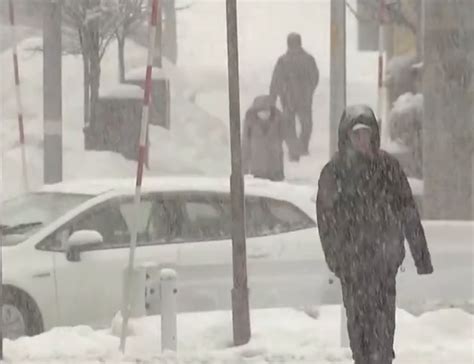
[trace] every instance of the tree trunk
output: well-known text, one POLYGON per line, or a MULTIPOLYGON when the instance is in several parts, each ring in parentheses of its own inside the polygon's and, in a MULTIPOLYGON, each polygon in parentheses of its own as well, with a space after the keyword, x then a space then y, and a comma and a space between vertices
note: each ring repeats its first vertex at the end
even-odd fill
POLYGON ((84 78, 83 81, 84 109, 84 113, 83 117, 84 119, 84 125, 87 126, 90 124, 90 65, 89 58, 85 51, 84 51, 82 56, 83 60, 83 74, 84 78))
MULTIPOLYGON (((96 117, 96 111, 97 103, 99 98, 100 78, 100 43, 99 36, 100 38, 99 29, 100 25, 99 23, 99 19, 95 19, 90 21, 89 27, 90 41, 89 57, 90 61, 90 122, 92 127, 97 126, 95 125, 96 117)), ((100 6, 100 0, 95 0, 91 5, 92 9, 100 6)))
POLYGON ((125 46, 126 37, 117 35, 118 51, 119 72, 119 79, 121 83, 125 82, 125 60, 124 56, 125 46))

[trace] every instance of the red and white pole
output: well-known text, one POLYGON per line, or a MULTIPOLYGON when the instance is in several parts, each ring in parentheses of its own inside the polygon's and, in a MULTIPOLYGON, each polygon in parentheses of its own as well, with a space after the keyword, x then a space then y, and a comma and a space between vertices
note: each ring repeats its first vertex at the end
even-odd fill
POLYGON ((120 345, 120 350, 125 353, 127 327, 130 314, 130 288, 131 278, 133 274, 134 266, 134 260, 138 233, 137 229, 138 223, 138 218, 140 210, 141 192, 143 173, 147 151, 147 139, 148 129, 149 111, 152 83, 152 75, 153 61, 155 50, 155 44, 156 30, 158 14, 159 0, 152 0, 151 7, 151 14, 149 26, 149 36, 148 53, 146 73, 144 96, 141 123, 136 180, 136 187, 134 199, 134 205, 135 211, 134 218, 135 220, 132 226, 130 248, 128 264, 128 270, 126 276, 124 299, 122 307, 122 327, 120 345))
POLYGON ((21 93, 18 58, 17 43, 16 31, 15 22, 15 13, 14 9, 13 0, 9 0, 9 19, 11 27, 12 33, 12 41, 13 61, 14 71, 15 91, 17 103, 17 116, 18 120, 19 140, 21 151, 22 167, 23 181, 25 190, 29 190, 29 184, 28 179, 26 159, 25 140, 24 126, 23 117, 23 106, 22 102, 21 93))

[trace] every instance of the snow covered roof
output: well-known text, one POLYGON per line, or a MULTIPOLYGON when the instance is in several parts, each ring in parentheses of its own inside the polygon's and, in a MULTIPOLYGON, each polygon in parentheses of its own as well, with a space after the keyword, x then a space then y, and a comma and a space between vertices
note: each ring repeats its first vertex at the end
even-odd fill
MULTIPOLYGON (((162 177, 144 177, 142 185, 142 192, 162 192, 185 191, 205 191, 226 192, 230 191, 229 178, 192 176, 164 176, 162 177)), ((106 179, 72 180, 63 182, 56 184, 43 186, 40 190, 42 192, 47 192, 98 195, 108 192, 115 192, 119 194, 133 194, 135 190, 135 179, 130 178, 118 178, 116 179, 106 179)), ((249 177, 244 180, 247 192, 261 194, 262 191, 266 191, 271 194, 291 194, 301 192, 310 192, 314 195, 314 189, 308 186, 291 184, 283 182, 272 182, 249 177)))
MULTIPOLYGON (((286 201, 290 201, 295 204, 310 216, 314 217, 315 211, 313 197, 315 193, 315 187, 307 185, 296 185, 284 182, 273 182, 249 177, 245 179, 245 191, 246 195, 254 195, 268 197, 286 201)), ((142 193, 159 192, 178 192, 193 191, 220 192, 225 193, 230 191, 229 178, 190 176, 165 176, 163 177, 144 177, 142 185, 142 193)), ((97 196, 107 194, 111 196, 129 195, 133 195, 135 191, 135 179, 113 179, 77 180, 66 181, 58 184, 44 186, 38 191, 47 192, 77 194, 84 194, 93 196, 97 196)))

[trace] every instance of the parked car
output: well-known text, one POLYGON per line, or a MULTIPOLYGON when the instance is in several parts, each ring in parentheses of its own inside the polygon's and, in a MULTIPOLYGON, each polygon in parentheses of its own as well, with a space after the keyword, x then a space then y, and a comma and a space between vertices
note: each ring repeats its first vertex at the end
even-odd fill
MULTIPOLYGON (((121 307, 123 274, 128 260, 131 226, 135 212, 133 205, 134 180, 100 180, 59 183, 2 203, 2 219, 4 271, 4 318, 7 336, 34 335, 55 326, 86 324, 97 326, 109 325, 114 315, 121 307)), ((164 268, 169 267, 176 269, 179 279, 179 311, 222 309, 231 308, 232 268, 231 216, 229 185, 225 179, 171 178, 145 179, 138 221, 138 245, 135 261, 137 265, 152 262, 164 268)), ((337 290, 328 284, 329 272, 324 262, 316 228, 312 188, 250 179, 246 184, 246 212, 247 252, 251 307, 268 307, 290 305, 303 301, 316 302, 322 298, 320 294, 326 287, 328 292, 337 290)))
MULTIPOLYGON (((2 252, 3 256, 4 332, 8 338, 37 334, 52 327, 85 324, 95 327, 106 327, 121 308, 123 276, 128 260, 131 224, 135 216, 133 204, 134 180, 88 180, 62 183, 44 187, 38 191, 3 202, 1 209, 2 252)), ((228 180, 185 177, 177 178, 159 177, 144 180, 138 223, 138 245, 135 258, 136 265, 156 264, 159 268, 174 268, 178 275, 178 304, 180 312, 224 309, 231 308, 232 268, 231 211, 228 180)), ((340 303, 340 289, 328 270, 322 252, 315 221, 314 187, 247 179, 246 184, 246 229, 250 303, 252 308, 279 307, 300 307, 312 305, 340 303)), ((435 269, 435 275, 418 277, 411 258, 406 259, 398 279, 398 305, 413 311, 430 308, 430 304, 439 306, 462 305, 473 301, 474 222, 425 222, 425 227, 435 269)))

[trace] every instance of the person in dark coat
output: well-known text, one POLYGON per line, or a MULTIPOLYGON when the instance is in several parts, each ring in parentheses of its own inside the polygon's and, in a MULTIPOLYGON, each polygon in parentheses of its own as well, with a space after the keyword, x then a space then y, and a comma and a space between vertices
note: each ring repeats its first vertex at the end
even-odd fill
POLYGON ((279 58, 273 72, 270 88, 270 94, 274 104, 279 96, 285 118, 288 124, 286 126, 286 138, 291 160, 299 160, 300 155, 309 155, 309 145, 313 127, 312 110, 313 96, 319 81, 319 71, 314 57, 303 49, 301 37, 298 33, 292 33, 288 35, 287 42, 288 49, 286 53, 279 58), (296 118, 297 116, 301 124, 301 136, 298 138, 296 130, 296 118))
POLYGON ((393 345, 395 328, 396 292, 396 274, 405 256, 404 239, 408 241, 418 274, 432 274, 433 268, 424 232, 408 180, 397 160, 380 149, 380 137, 379 128, 373 111, 366 105, 347 107, 341 119, 338 135, 338 151, 323 169, 320 176, 316 203, 319 234, 328 267, 340 279, 347 318, 349 338, 355 364, 391 364, 394 356, 393 345))
POLYGON ((283 142, 283 122, 281 113, 272 103, 269 95, 264 95, 256 98, 245 116, 243 132, 243 162, 244 174, 251 174, 257 178, 268 179, 274 181, 280 181, 284 179, 283 142))

